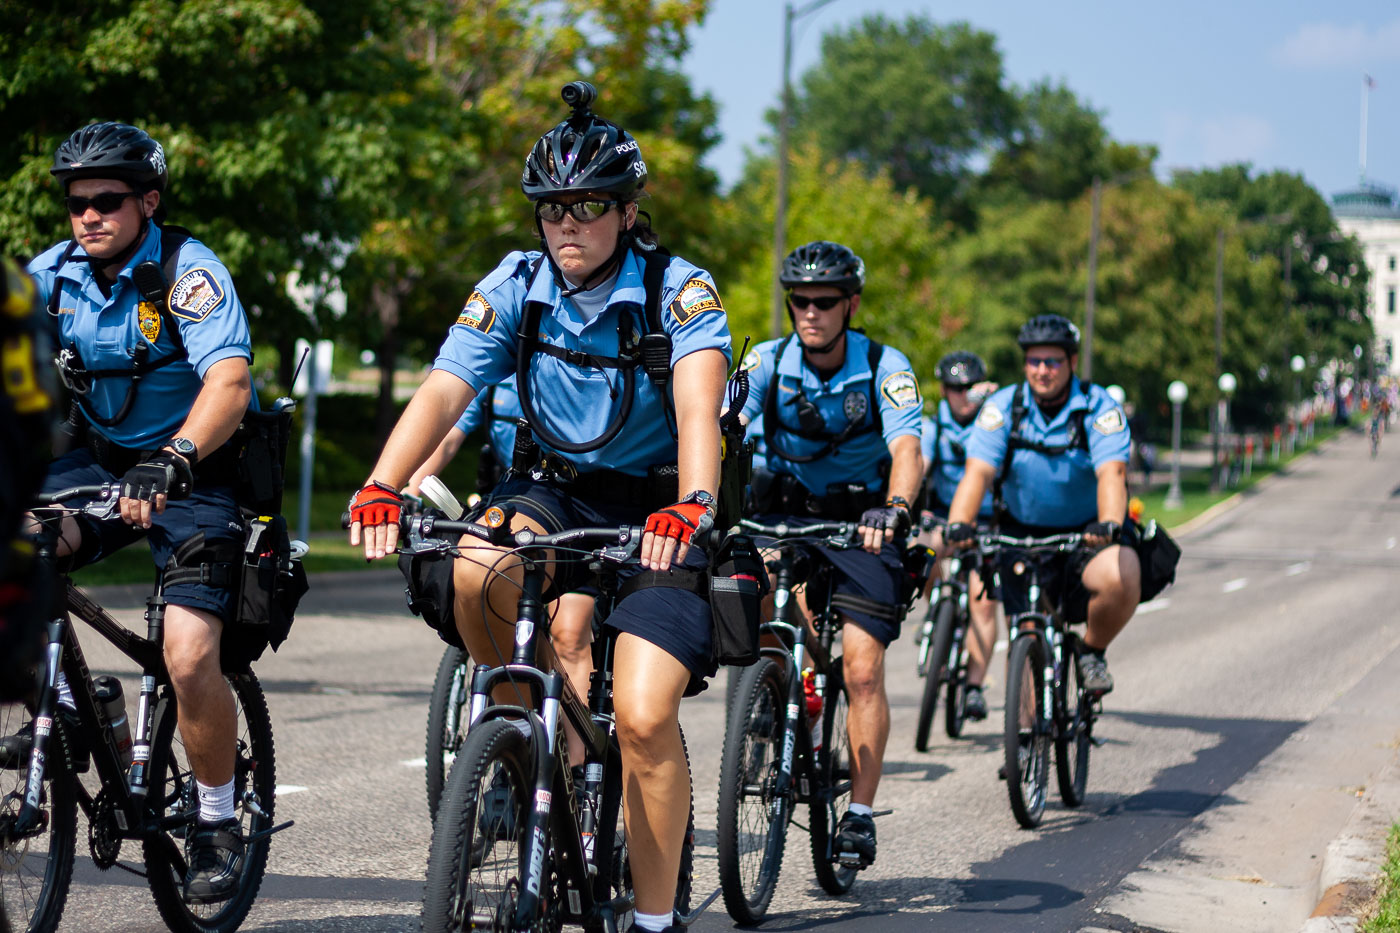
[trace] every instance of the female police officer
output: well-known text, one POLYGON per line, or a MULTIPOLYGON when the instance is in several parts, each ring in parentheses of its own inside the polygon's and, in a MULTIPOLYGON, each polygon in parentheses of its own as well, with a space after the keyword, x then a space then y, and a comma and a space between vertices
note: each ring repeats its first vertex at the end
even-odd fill
MULTIPOLYGON (((593 88, 577 83, 564 88, 575 113, 539 139, 527 158, 521 186, 534 205, 543 252, 512 252, 472 292, 429 375, 400 419, 366 485, 351 499, 351 544, 363 537, 367 559, 381 557, 394 548, 400 499, 396 491, 431 451, 475 394, 515 372, 522 402, 543 455, 534 473, 499 486, 492 501, 516 506, 516 525, 548 533, 571 527, 646 521, 642 566, 663 571, 676 562, 700 567, 704 557, 688 548, 692 534, 710 525, 720 461, 719 415, 730 349, 727 321, 709 274, 678 258, 660 257, 649 229, 638 224, 638 203, 648 174, 637 143, 625 130, 590 113, 593 88), (670 342, 665 373, 639 374, 635 350, 641 334, 670 342), (647 333, 648 280, 660 290, 662 335, 647 333)), ((677 720, 680 698, 711 673, 709 607, 695 594, 667 587, 639 590, 622 601, 607 622, 619 631, 613 685, 625 786, 625 819, 636 893, 636 927, 659 931, 670 924, 691 787, 677 720)), ((473 658, 490 665, 506 660, 495 646, 509 646, 517 587, 486 585, 498 570, 519 579, 519 563, 488 557, 455 562, 455 619, 473 658)), ((551 566, 559 589, 568 590, 567 567, 551 566)))

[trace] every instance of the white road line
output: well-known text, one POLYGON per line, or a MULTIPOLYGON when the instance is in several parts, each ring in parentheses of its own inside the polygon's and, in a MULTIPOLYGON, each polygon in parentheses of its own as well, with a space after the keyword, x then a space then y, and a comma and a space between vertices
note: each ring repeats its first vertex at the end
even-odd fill
POLYGON ((1391 537, 1386 540, 1385 546, 1387 550, 1396 548, 1397 540, 1395 537, 1391 537))
POLYGON ((1159 598, 1140 604, 1137 608, 1135 614, 1140 615, 1164 610, 1170 607, 1171 603, 1170 598, 1159 598))
POLYGON ((1288 566, 1286 570, 1286 576, 1295 576, 1309 571, 1311 567, 1311 561, 1305 561, 1288 566))
POLYGON ((1248 578, 1238 578, 1224 583, 1222 589, 1222 593, 1228 593, 1240 590, 1244 588, 1248 585, 1248 578))
POLYGON ((413 768, 426 768, 426 758, 421 757, 416 759, 404 760, 400 762, 402 766, 413 768))
POLYGON ((295 793, 307 791, 308 787, 299 785, 283 784, 279 784, 275 786, 275 796, 282 796, 295 793))

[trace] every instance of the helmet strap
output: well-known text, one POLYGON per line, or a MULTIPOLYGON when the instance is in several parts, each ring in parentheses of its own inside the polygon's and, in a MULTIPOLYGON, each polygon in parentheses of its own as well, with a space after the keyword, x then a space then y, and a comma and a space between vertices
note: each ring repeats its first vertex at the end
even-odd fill
POLYGON ((541 236, 542 248, 549 262, 550 269, 556 284, 560 289, 561 296, 567 298, 586 291, 607 280, 620 265, 623 257, 632 244, 633 240, 630 230, 621 231, 616 245, 610 257, 591 275, 582 283, 574 288, 570 286, 549 249, 547 241, 541 236))
POLYGON ((87 256, 75 257, 80 261, 86 261, 95 272, 104 272, 115 265, 120 270, 139 249, 144 242, 148 232, 148 224, 143 221, 140 233, 129 246, 113 256, 106 259, 99 259, 87 256))
MULTIPOLYGON (((843 318, 843 324, 841 330, 832 339, 822 346, 814 348, 808 347, 804 344, 803 349, 804 354, 810 355, 814 354, 819 355, 831 352, 845 336, 849 330, 851 313, 849 306, 843 318)), ((796 332, 795 316, 790 306, 788 310, 790 322, 796 332)))

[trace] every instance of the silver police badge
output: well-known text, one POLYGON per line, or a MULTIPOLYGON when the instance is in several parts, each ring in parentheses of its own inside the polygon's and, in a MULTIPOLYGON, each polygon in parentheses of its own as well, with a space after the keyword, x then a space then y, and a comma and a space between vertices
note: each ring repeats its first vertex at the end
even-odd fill
POLYGON ((858 391, 851 391, 844 396, 842 405, 844 413, 850 423, 858 423, 863 420, 868 410, 869 404, 866 393, 858 391))

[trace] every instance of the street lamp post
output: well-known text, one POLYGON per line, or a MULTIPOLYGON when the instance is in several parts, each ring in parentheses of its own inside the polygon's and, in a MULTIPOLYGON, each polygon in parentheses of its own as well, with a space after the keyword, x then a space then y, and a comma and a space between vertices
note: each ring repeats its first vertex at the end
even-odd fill
POLYGON ((1290 361, 1290 368, 1295 378, 1295 386, 1293 416, 1291 420, 1288 444, 1288 451, 1290 455, 1294 452, 1299 425, 1302 415, 1301 375, 1306 365, 1305 359, 1300 355, 1294 355, 1290 361))
POLYGON ((811 0, 795 10, 791 1, 784 6, 784 23, 783 68, 778 140, 773 257, 774 274, 770 328, 772 337, 776 339, 783 334, 784 291, 780 281, 782 265, 787 252, 785 244, 787 203, 789 127, 792 96, 790 74, 791 68, 793 23, 835 0, 811 0))
POLYGON ((1171 483, 1164 501, 1164 508, 1169 510, 1180 509, 1184 503, 1180 482, 1181 417, 1183 404, 1188 396, 1188 387, 1183 381, 1175 380, 1169 384, 1167 391, 1168 397, 1172 404, 1173 414, 1172 440, 1173 452, 1171 483))
MULTIPOLYGON (((1237 378, 1231 373, 1221 373, 1217 383, 1220 394, 1217 410, 1216 421, 1216 440, 1215 447, 1218 451, 1224 441, 1224 434, 1229 427, 1230 418, 1229 409, 1230 399, 1237 386, 1237 378)), ((1227 484, 1229 479, 1228 475, 1221 478, 1216 486, 1227 484)))

